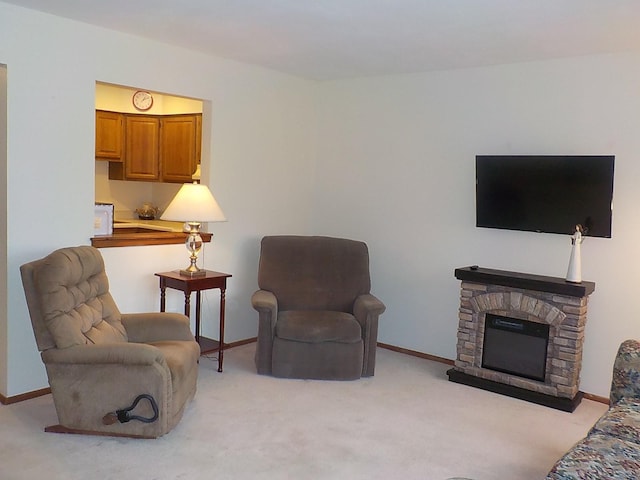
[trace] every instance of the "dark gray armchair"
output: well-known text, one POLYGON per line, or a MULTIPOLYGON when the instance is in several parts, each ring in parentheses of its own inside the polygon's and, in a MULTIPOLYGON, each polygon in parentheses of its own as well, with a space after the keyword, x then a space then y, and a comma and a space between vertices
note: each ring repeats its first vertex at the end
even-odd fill
POLYGON ((370 293, 369 253, 366 243, 345 239, 315 236, 267 236, 262 239, 258 277, 259 290, 252 295, 252 305, 259 313, 258 337, 255 360, 258 373, 288 378, 347 380, 374 375, 378 325, 378 319, 385 309, 384 304, 370 293))

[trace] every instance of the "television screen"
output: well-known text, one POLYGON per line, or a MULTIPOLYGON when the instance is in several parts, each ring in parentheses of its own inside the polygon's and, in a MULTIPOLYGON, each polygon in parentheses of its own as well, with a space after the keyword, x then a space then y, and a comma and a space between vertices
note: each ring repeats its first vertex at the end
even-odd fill
POLYGON ((611 238, 614 166, 614 156, 531 156, 477 155, 476 160, 476 226, 481 227, 564 234, 574 234, 577 223, 584 227, 584 235, 611 238))

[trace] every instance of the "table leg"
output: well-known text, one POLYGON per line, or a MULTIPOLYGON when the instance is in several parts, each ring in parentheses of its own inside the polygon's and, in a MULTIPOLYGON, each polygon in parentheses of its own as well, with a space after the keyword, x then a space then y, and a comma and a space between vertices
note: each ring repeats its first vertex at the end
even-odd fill
POLYGON ((222 372, 224 349, 224 337, 225 315, 225 305, 226 289, 221 287, 220 310, 219 341, 218 360, 218 372, 222 372))
POLYGON ((166 286, 165 282, 161 279, 160 282, 160 312, 165 312, 166 302, 166 286))
POLYGON ((199 289, 196 293, 195 322, 195 333, 196 331, 195 338, 198 343, 199 342, 200 336, 200 329, 201 307, 201 292, 199 289))
POLYGON ((184 314, 188 317, 190 318, 190 292, 185 292, 185 297, 184 314))

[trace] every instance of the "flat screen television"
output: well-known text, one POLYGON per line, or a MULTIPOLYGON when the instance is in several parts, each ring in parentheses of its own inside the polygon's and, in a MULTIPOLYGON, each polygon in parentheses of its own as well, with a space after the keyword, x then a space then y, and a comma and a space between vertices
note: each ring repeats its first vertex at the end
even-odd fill
POLYGON ((578 223, 585 229, 584 235, 611 238, 614 167, 614 156, 597 155, 585 156, 489 155, 477 155, 476 160, 476 226, 481 227, 573 235, 578 223))

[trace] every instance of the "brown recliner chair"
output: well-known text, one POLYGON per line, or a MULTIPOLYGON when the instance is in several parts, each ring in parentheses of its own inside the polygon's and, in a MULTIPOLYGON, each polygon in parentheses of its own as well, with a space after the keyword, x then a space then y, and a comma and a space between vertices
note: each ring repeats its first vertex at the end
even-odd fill
POLYGON ((259 289, 252 297, 252 305, 260 313, 255 361, 258 373, 288 378, 347 380, 374 375, 378 324, 378 319, 385 309, 384 304, 370 293, 369 253, 366 243, 345 239, 315 236, 267 236, 262 239, 258 276, 259 289))
POLYGON ((82 433, 151 438, 160 436, 171 430, 181 419, 185 406, 195 396, 200 350, 191 332, 188 317, 175 313, 155 313, 121 314, 110 294, 102 256, 96 248, 86 246, 59 249, 42 259, 25 264, 20 267, 26 299, 38 348, 45 366, 56 410, 60 424, 46 429, 55 432, 82 433), (139 402, 131 409, 137 398, 139 402))

